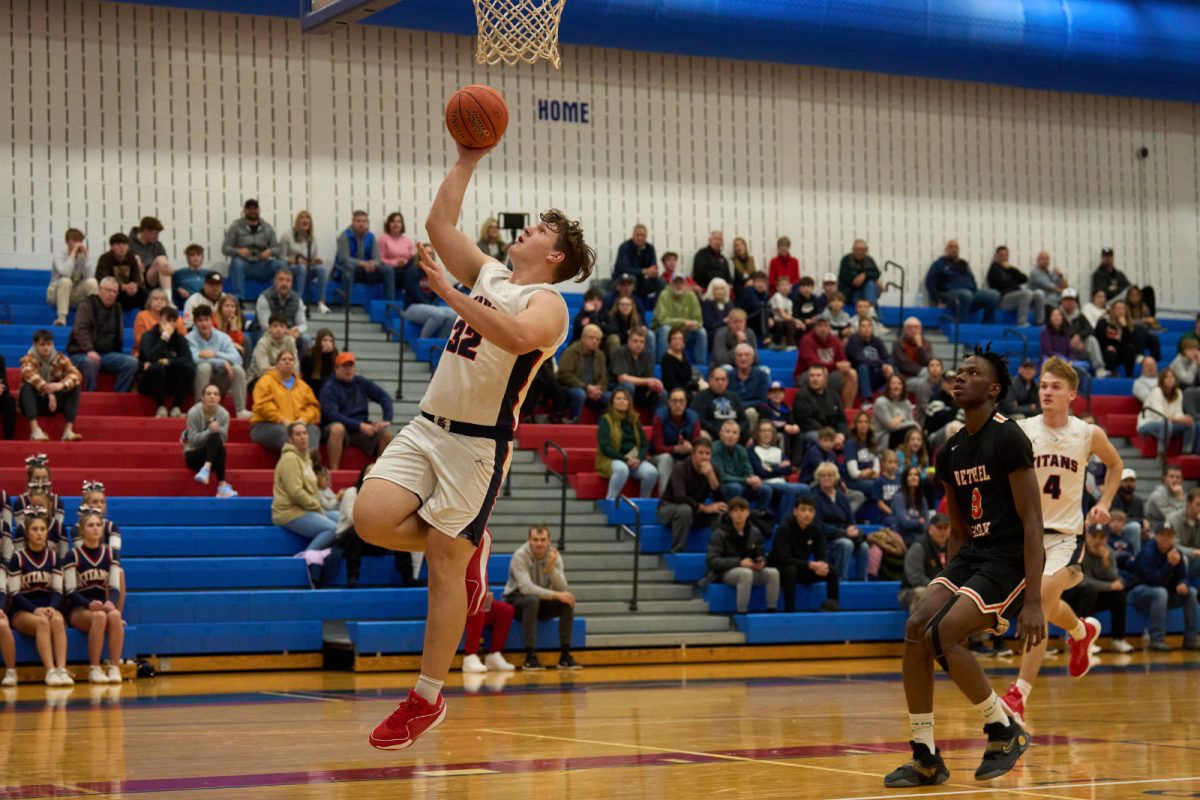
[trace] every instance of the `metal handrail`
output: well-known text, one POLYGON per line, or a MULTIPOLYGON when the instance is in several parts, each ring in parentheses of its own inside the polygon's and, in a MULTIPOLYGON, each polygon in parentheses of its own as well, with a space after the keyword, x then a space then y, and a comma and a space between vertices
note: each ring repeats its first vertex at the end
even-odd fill
MULTIPOLYGON (((956 296, 951 296, 946 308, 953 307, 953 364, 957 365, 959 358, 960 332, 959 329, 961 322, 961 299, 956 296)), ((941 321, 941 315, 938 320, 941 321)))
POLYGON ((561 486, 559 536, 557 546, 560 551, 566 551, 566 514, 568 479, 568 456, 564 448, 552 440, 548 440, 543 443, 542 452, 542 459, 545 466, 544 482, 548 483, 551 476, 558 478, 561 486), (561 473, 551 468, 545 458, 550 449, 557 451, 561 458, 561 473))
POLYGON ((394 332, 398 336, 399 344, 397 389, 394 396, 394 400, 403 400, 404 364, 405 343, 404 332, 405 321, 403 315, 404 309, 401 303, 390 302, 385 305, 384 318, 384 327, 386 331, 394 332), (398 321, 398 328, 393 329, 387 324, 393 313, 398 321))
POLYGON ((349 328, 350 320, 350 295, 348 291, 338 287, 334 287, 333 291, 335 297, 341 297, 344 310, 344 329, 342 345, 342 350, 350 350, 350 344, 349 328))
POLYGON ((1019 331, 1012 329, 1006 329, 1003 333, 1001 337, 1002 340, 1007 340, 1011 336, 1020 338, 1022 342, 1021 356, 1023 360, 1028 357, 1028 337, 1019 331))
POLYGON ((1171 420, 1167 415, 1155 409, 1143 406, 1141 410, 1162 418, 1164 422, 1164 434, 1165 444, 1159 448, 1158 459, 1160 463, 1161 472, 1165 474, 1167 466, 1167 450, 1169 449, 1171 440, 1171 420))
POLYGON ((618 494, 615 502, 617 507, 628 505, 634 512, 635 521, 632 529, 626 524, 617 525, 616 535, 619 542, 623 533, 634 540, 634 560, 632 582, 632 594, 629 606, 630 611, 638 611, 638 596, 641 534, 642 528, 640 507, 628 498, 618 494))
POLYGON ((903 324, 905 305, 904 306, 907 277, 907 272, 906 268, 898 263, 888 259, 884 264, 884 271, 890 266, 896 268, 900 273, 900 282, 898 286, 892 282, 885 285, 884 289, 890 288, 894 286, 900 289, 900 299, 899 310, 901 327, 903 324))

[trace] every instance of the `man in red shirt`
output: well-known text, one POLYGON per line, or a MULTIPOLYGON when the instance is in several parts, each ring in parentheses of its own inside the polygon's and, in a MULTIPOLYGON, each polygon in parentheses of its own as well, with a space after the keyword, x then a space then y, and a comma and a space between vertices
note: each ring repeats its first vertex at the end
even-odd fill
POLYGON ((800 339, 794 377, 795 385, 800 386, 806 385, 806 378, 804 374, 810 367, 817 365, 825 367, 829 373, 829 386, 840 394, 844 405, 848 408, 853 407, 858 387, 858 377, 846 356, 840 337, 833 334, 829 320, 819 317, 814 320, 812 329, 800 339))

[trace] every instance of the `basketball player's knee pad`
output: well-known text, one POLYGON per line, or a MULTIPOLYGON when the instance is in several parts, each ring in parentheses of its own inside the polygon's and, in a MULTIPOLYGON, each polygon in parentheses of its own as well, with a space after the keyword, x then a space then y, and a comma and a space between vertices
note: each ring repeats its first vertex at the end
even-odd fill
MULTIPOLYGON (((956 598, 952 597, 930 620, 925 628, 934 658, 948 675, 949 670, 948 663, 945 657, 946 648, 942 645, 940 626, 944 618, 953 605, 956 598)), ((952 646, 957 643, 951 643, 952 646)))

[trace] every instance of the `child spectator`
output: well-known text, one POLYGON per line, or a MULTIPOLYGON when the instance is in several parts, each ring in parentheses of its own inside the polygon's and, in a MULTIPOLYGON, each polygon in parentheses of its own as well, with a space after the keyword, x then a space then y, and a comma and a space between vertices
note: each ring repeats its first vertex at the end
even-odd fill
POLYGON ((335 493, 331 487, 331 474, 327 467, 318 463, 314 463, 313 470, 316 477, 319 498, 322 508, 326 511, 340 511, 340 499, 342 492, 335 493))
POLYGON ((49 511, 40 507, 32 507, 26 510, 25 527, 25 548, 14 553, 8 567, 9 599, 13 608, 12 625, 16 630, 35 639, 37 651, 45 670, 45 685, 53 687, 71 686, 75 682, 66 669, 67 645, 65 621, 58 608, 62 600, 63 578, 59 560, 47 541, 49 526, 49 511))
MULTIPOLYGON (((20 361, 21 375, 20 403, 23 414, 30 424, 30 441, 49 441, 49 436, 40 428, 39 415, 52 415, 61 411, 65 419, 62 441, 79 441, 83 437, 73 430, 78 410, 83 376, 68 357, 55 349, 53 334, 48 329, 35 330, 32 347, 20 361)), ((7 385, 7 378, 0 372, 0 380, 7 385)))
POLYGON ((286 318, 278 314, 273 314, 269 317, 267 335, 260 338, 254 348, 250 364, 247 370, 247 380, 252 391, 255 382, 275 365, 280 355, 286 352, 297 358, 296 340, 288 335, 288 324, 286 318))
POLYGON ((736 609, 738 614, 748 613, 751 588, 757 585, 766 585, 767 611, 777 611, 780 587, 780 575, 777 569, 766 564, 764 532, 751 519, 749 503, 742 497, 735 497, 730 501, 728 514, 715 528, 708 545, 706 559, 709 576, 736 588, 736 609))
POLYGON ((771 296, 768 304, 771 316, 770 325, 772 341, 779 347, 794 348, 797 341, 798 324, 793 314, 792 283, 786 275, 778 278, 775 284, 775 292, 771 296))
POLYGON ((851 318, 845 310, 845 299, 841 292, 836 292, 829 300, 825 309, 821 311, 818 317, 829 321, 831 329, 838 338, 844 340, 849 338, 855 329, 851 318))
POLYGON ((785 519, 790 515, 793 506, 798 498, 809 494, 808 485, 787 481, 794 471, 791 462, 784 457, 783 451, 778 444, 778 435, 774 426, 769 420, 763 420, 758 425, 755 445, 749 449, 748 454, 753 471, 764 483, 769 485, 776 499, 774 512, 776 519, 785 519))
POLYGON ((220 404, 221 392, 220 387, 210 384, 204 388, 200 401, 194 404, 187 415, 183 441, 185 465, 195 471, 194 480, 206 486, 214 473, 218 481, 216 496, 220 498, 236 497, 238 493, 226 482, 226 442, 228 438, 229 414, 220 404))
POLYGON ((779 571, 785 613, 795 613, 795 590, 797 584, 810 585, 817 582, 825 582, 827 599, 820 605, 820 611, 839 611, 839 576, 827 561, 826 548, 827 535, 824 526, 815 519, 815 502, 808 495, 798 498, 792 511, 779 526, 767 563, 779 571))
POLYGON ((483 605, 478 613, 468 617, 466 623, 462 669, 464 673, 483 673, 488 671, 507 672, 514 671, 515 667, 504 658, 502 651, 512 625, 515 609, 511 604, 493 598, 493 594, 489 591, 484 596, 483 605), (485 659, 480 660, 478 653, 485 627, 492 627, 489 650, 485 659))
POLYGON ((181 308, 191 296, 202 291, 208 270, 204 266, 205 251, 201 245, 193 243, 188 245, 184 252, 187 265, 186 269, 178 271, 172 275, 172 285, 181 308))
POLYGON ((880 475, 877 482, 878 490, 878 497, 877 506, 883 514, 885 519, 894 515, 895 511, 893 501, 901 487, 901 479, 898 474, 899 460, 894 450, 887 449, 880 455, 880 475))
POLYGON ((825 309, 814 295, 814 283, 811 277, 805 276, 799 279, 793 300, 792 315, 796 322, 797 332, 797 338, 811 329, 813 320, 825 309))
POLYGON ((798 469, 799 473, 798 479, 801 484, 812 485, 816 479, 816 470, 823 463, 833 464, 837 469, 837 456, 834 450, 836 433, 832 428, 824 427, 818 432, 815 447, 808 448, 798 469))
POLYGON ((891 333, 883 323, 879 316, 875 307, 871 302, 864 299, 860 299, 855 302, 855 314, 850 317, 850 332, 858 332, 859 324, 864 318, 872 323, 875 334, 881 337, 886 337, 891 333))
POLYGON ((598 449, 595 458, 594 467, 598 473, 609 481, 606 498, 611 501, 620 495, 627 481, 632 477, 640 481, 640 497, 646 498, 651 496, 659 476, 653 464, 646 459, 648 444, 630 395, 626 390, 619 388, 612 392, 607 411, 600 419, 597 426, 598 449))
POLYGON ((772 422, 777 433, 784 434, 792 410, 784 401, 786 394, 781 382, 772 380, 768 389, 766 402, 760 407, 760 420, 766 420, 772 422))
MULTIPOLYGON (((169 306, 162 309, 156 326, 143 332, 138 347, 141 368, 139 382, 139 392, 155 399, 157 407, 155 416, 159 418, 184 416, 180 408, 193 388, 195 368, 189 343, 181 328, 175 308, 169 306), (172 399, 168 406, 168 395, 172 399)), ((155 289, 160 293, 164 290, 155 289)))
POLYGON ((84 510, 80 517, 81 543, 69 553, 63 563, 63 588, 70 603, 69 622, 75 628, 87 634, 89 663, 89 682, 93 684, 119 683, 123 680, 119 668, 124 640, 124 625, 119 607, 122 585, 120 563, 115 553, 103 543, 104 520, 100 511, 84 510), (108 643, 110 662, 106 669, 100 665, 106 638, 108 643))
POLYGON ((800 280, 799 265, 798 260, 790 254, 791 241, 788 236, 780 236, 777 241, 777 255, 770 260, 768 277, 771 284, 776 284, 780 277, 787 277, 791 283, 795 284, 800 280))

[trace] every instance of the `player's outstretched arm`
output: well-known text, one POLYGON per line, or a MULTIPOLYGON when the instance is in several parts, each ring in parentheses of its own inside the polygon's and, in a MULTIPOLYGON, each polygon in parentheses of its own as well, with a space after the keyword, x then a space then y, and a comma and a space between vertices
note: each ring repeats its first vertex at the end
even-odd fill
POLYGON ((1109 520, 1109 510, 1119 486, 1120 476, 1124 468, 1121 456, 1109 440, 1104 430, 1098 426, 1092 425, 1092 433, 1091 450, 1106 466, 1105 482, 1101 488, 1101 497, 1088 514, 1088 524, 1107 524, 1109 520))
POLYGON ((1009 474, 1010 489, 1023 525, 1025 580, 1025 591, 1024 604, 1018 619, 1021 648, 1023 653, 1041 642, 1047 635, 1042 606, 1041 581, 1045 558, 1043 521, 1039 488, 1034 468, 1030 466, 1015 470, 1009 474))
POLYGON ((426 234, 448 270, 458 281, 469 287, 473 287, 481 267, 492 258, 480 251, 474 240, 457 228, 465 192, 477 164, 493 148, 468 148, 458 144, 458 161, 452 167, 439 188, 425 222, 426 234))

